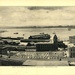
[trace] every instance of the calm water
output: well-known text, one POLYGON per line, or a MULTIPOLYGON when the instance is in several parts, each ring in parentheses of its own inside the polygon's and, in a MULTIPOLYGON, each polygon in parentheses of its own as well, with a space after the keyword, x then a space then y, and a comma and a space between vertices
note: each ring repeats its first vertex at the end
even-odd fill
POLYGON ((22 29, 0 29, 2 30, 6 30, 8 32, 1 33, 0 36, 14 37, 23 37, 23 33, 24 35, 25 33, 24 38, 27 38, 31 35, 42 33, 42 32, 50 34, 52 37, 53 35, 54 31, 57 35, 59 39, 64 40, 68 40, 69 38, 69 36, 71 36, 75 35, 75 29, 71 29, 71 31, 67 31, 69 30, 66 28, 22 28, 24 29, 20 28, 22 29), (20 34, 12 34, 16 32, 17 32, 20 34))

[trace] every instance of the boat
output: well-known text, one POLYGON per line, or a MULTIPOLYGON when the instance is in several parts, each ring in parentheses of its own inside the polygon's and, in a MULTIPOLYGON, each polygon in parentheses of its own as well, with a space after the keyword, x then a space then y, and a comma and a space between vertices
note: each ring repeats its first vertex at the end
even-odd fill
POLYGON ((53 34, 56 34, 54 31, 53 34))
POLYGON ((18 34, 18 32, 13 33, 16 34, 18 34))
POLYGON ((50 39, 50 35, 49 34, 41 33, 38 35, 32 35, 28 38, 31 39, 50 39))
POLYGON ((71 31, 71 28, 68 28, 68 31, 71 31))

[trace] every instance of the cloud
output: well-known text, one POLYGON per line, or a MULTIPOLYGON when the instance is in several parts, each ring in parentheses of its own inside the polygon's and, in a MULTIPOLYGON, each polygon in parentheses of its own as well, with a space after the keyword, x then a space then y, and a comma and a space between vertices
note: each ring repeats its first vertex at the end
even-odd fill
POLYGON ((18 7, 0 7, 0 26, 30 26, 34 25, 32 26, 48 25, 48 26, 51 25, 74 25, 75 23, 75 7, 20 7, 16 6, 18 7))

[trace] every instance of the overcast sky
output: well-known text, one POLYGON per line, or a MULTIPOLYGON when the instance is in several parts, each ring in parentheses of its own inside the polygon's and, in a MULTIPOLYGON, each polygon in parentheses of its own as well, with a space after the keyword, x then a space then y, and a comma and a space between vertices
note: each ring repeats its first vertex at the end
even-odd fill
POLYGON ((75 7, 54 7, 56 6, 52 7, 51 6, 49 7, 23 7, 25 6, 21 7, 17 7, 19 6, 15 7, 11 6, 13 7, 0 7, 0 26, 42 26, 40 25, 46 26, 50 26, 55 25, 53 26, 58 25, 75 25, 75 7))

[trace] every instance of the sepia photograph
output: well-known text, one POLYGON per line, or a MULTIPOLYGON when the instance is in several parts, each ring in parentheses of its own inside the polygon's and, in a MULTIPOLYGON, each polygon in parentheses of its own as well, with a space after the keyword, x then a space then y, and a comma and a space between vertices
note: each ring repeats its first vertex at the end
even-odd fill
POLYGON ((0 66, 75 66, 75 6, 0 6, 0 66))

